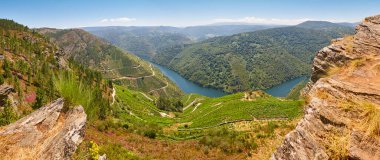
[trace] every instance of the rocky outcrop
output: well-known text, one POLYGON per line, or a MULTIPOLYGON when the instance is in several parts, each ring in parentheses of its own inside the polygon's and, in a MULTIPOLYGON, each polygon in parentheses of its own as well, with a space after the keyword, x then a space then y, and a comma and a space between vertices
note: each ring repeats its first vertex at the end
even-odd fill
POLYGON ((0 96, 6 96, 12 92, 14 92, 14 91, 13 87, 9 85, 3 84, 4 85, 0 85, 0 96))
POLYGON ((361 24, 356 27, 357 34, 334 41, 332 45, 326 47, 319 51, 314 60, 313 67, 312 82, 309 88, 306 92, 307 98, 307 104, 305 107, 305 114, 302 120, 298 124, 295 130, 286 135, 285 139, 282 145, 276 150, 271 159, 276 160, 305 160, 344 159, 367 160, 376 160, 380 159, 380 15, 366 18, 361 24))
POLYGON ((11 124, 0 129, 0 151, 1 159, 69 159, 76 149, 78 144, 83 140, 86 119, 86 115, 83 108, 78 106, 65 112, 63 99, 57 99, 57 100, 39 109, 27 116, 11 124))

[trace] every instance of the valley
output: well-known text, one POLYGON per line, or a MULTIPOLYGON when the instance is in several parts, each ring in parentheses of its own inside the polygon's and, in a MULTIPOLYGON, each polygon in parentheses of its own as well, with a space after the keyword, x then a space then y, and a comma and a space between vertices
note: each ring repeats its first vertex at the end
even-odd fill
POLYGON ((324 0, 316 1, 285 1, 277 2, 236 0, 232 1, 168 1, 164 0, 112 1, 89 0, 56 2, 36 0, 30 1, 14 0, 1 2, 0 25, 0 160, 162 160, 226 160, 380 160, 380 15, 376 15, 379 5, 371 0, 336 2, 324 0))
MULTIPOLYGON (((160 69, 160 71, 178 86, 184 92, 188 94, 194 93, 209 97, 219 97, 228 94, 220 90, 209 88, 203 87, 188 80, 187 80, 177 73, 163 66, 151 62, 156 68, 160 69)), ((281 84, 272 87, 264 91, 273 96, 280 97, 286 97, 293 87, 300 83, 306 79, 306 77, 300 77, 285 82, 281 84)))
MULTIPOLYGON (((56 112, 64 115, 67 109, 70 113, 76 108, 83 108, 77 116, 82 120, 77 129, 79 139, 72 143, 82 144, 72 149, 77 152, 68 151, 60 156, 71 156, 75 159, 86 159, 93 154, 97 157, 106 154, 109 159, 138 159, 142 158, 165 159, 169 154, 164 153, 165 149, 161 150, 151 150, 147 146, 157 143, 163 143, 166 148, 193 145, 198 146, 194 148, 181 148, 189 151, 187 155, 174 153, 173 157, 177 156, 194 156, 207 159, 215 156, 241 158, 255 156, 270 157, 270 152, 263 153, 258 151, 269 149, 274 151, 275 147, 266 145, 283 136, 286 132, 276 133, 280 131, 293 129, 295 121, 302 115, 302 108, 303 100, 299 99, 293 100, 273 97, 261 91, 251 91, 226 95, 210 96, 217 98, 212 98, 194 93, 185 94, 168 78, 159 69, 137 57, 121 50, 82 30, 76 29, 61 30, 48 28, 32 30, 10 20, 2 20, 2 40, 7 44, 2 50, 4 57, 1 71, 6 75, 2 85, 4 89, 11 88, 10 92, 5 90, 1 100, 5 101, 4 112, 0 117, 3 126, 14 122, 16 126, 24 123, 22 117, 26 116, 29 119, 36 119, 36 123, 25 127, 32 128, 40 123, 61 124, 59 120, 39 119, 38 115, 45 114, 47 107, 58 107, 56 112), (37 46, 44 48, 52 48, 41 53, 56 55, 49 60, 52 65, 44 65, 34 68, 28 62, 37 63, 43 61, 37 46), (32 39, 38 39, 43 42, 36 43, 36 50, 28 51, 28 36, 32 39), (99 147, 100 151, 96 154, 91 151, 93 148, 85 146, 99 147), (48 105, 59 97, 59 105, 48 105), (145 140, 143 146, 135 141, 141 138, 145 140), (26 41, 17 45, 13 45, 14 41, 26 41), (12 32, 16 37, 7 36, 12 32), (223 139, 229 139, 228 143, 223 142, 223 139), (128 143, 128 147, 123 147, 124 143, 128 143), (114 150, 124 154, 117 153, 112 151, 114 150), (132 84, 137 81, 137 85, 132 84)), ((0 129, 0 134, 12 137, 8 133, 13 127, 5 126, 0 129)), ((9 141, 2 142, 4 147, 21 147, 21 143, 14 146, 9 141)), ((64 127, 50 131, 49 134, 59 135, 64 127)), ((22 154, 23 149, 12 151, 13 156, 22 154)), ((43 130, 36 130, 29 134, 39 133, 43 130)), ((47 156, 39 151, 38 156, 47 156)), ((66 147, 62 144, 56 148, 66 147)), ((54 125, 46 125, 47 129, 54 125)), ((13 138, 21 140, 18 136, 13 138)), ((35 140, 41 140, 40 136, 35 140)), ((10 153, 4 150, 4 154, 10 153)))

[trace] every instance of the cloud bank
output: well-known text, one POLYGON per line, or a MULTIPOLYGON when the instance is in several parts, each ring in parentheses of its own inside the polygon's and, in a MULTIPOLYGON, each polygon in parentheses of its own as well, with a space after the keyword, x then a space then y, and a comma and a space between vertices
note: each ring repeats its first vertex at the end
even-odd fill
POLYGON ((263 24, 272 24, 291 25, 295 25, 301 23, 305 21, 312 20, 308 18, 294 19, 283 19, 269 18, 271 19, 265 18, 261 18, 250 16, 252 17, 246 17, 233 19, 225 18, 213 19, 214 23, 244 23, 263 24))
POLYGON ((113 18, 107 19, 103 19, 99 22, 104 23, 127 23, 132 22, 137 20, 134 18, 125 17, 121 17, 119 18, 113 18))

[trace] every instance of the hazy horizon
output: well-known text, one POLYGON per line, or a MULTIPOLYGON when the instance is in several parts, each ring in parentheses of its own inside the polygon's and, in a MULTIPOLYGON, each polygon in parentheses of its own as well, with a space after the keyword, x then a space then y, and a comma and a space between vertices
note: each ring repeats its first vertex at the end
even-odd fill
POLYGON ((271 0, 267 1, 253 0, 236 0, 232 1, 224 0, 210 0, 206 1, 194 0, 185 0, 181 1, 167 0, 141 0, 137 1, 131 0, 127 1, 117 0, 110 1, 94 0, 83 0, 79 1, 71 0, 60 1, 38 0, 30 1, 15 0, 3 2, 0 11, 0 18, 12 19, 33 28, 49 27, 52 28, 72 28, 108 26, 169 26, 180 27, 206 25, 218 23, 239 23, 271 25, 295 25, 309 20, 337 22, 347 22, 351 23, 360 21, 364 18, 379 13, 380 3, 371 0, 351 1, 335 0, 337 1, 319 0, 294 0, 290 1, 271 0))

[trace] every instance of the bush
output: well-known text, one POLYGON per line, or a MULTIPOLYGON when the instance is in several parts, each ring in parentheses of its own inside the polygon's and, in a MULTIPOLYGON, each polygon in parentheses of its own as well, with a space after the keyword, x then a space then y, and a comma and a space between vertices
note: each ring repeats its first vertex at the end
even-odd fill
POLYGON ((107 155, 107 159, 113 160, 113 159, 117 160, 126 159, 140 159, 131 152, 122 146, 123 145, 117 144, 106 144, 101 146, 99 151, 100 155, 106 154, 107 155))
POLYGON ((106 131, 110 129, 116 129, 120 127, 121 125, 122 124, 116 123, 112 120, 111 119, 107 119, 107 120, 99 122, 97 126, 97 129, 100 131, 106 131))
POLYGON ((67 104, 65 105, 82 105, 85 110, 86 114, 88 115, 88 119, 93 120, 98 118, 105 119, 108 114, 109 110, 109 103, 107 99, 103 98, 103 90, 99 89, 98 84, 95 86, 93 86, 93 81, 84 79, 83 76, 80 80, 73 72, 69 72, 65 71, 66 72, 61 72, 58 76, 54 78, 54 85, 56 89, 59 93, 65 100, 67 104))
POLYGON ((162 110, 171 111, 181 111, 183 107, 183 103, 179 100, 175 100, 175 99, 172 100, 167 98, 161 97, 159 97, 159 98, 156 102, 157 107, 162 110))
POLYGON ((257 148, 257 145, 254 140, 247 135, 247 133, 243 133, 235 131, 227 130, 229 129, 222 127, 224 128, 219 128, 210 130, 206 132, 204 137, 202 137, 198 142, 206 147, 212 147, 221 149, 223 152, 228 153, 240 153, 244 151, 245 150, 253 150, 257 148))
POLYGON ((129 127, 129 125, 128 124, 124 124, 121 126, 125 129, 128 129, 129 127))
POLYGON ((92 160, 98 160, 99 156, 99 148, 97 144, 95 142, 91 141, 90 140, 90 145, 89 150, 91 157, 92 160))
POLYGON ((4 79, 3 75, 0 75, 0 85, 4 84, 4 79))
POLYGON ((7 99, 4 106, 4 110, 1 114, 0 112, 0 126, 5 125, 7 125, 13 122, 17 119, 17 116, 13 109, 13 108, 9 99, 7 99))
POLYGON ((155 139, 157 135, 156 136, 156 131, 154 130, 149 130, 144 132, 144 136, 152 139, 155 139))

